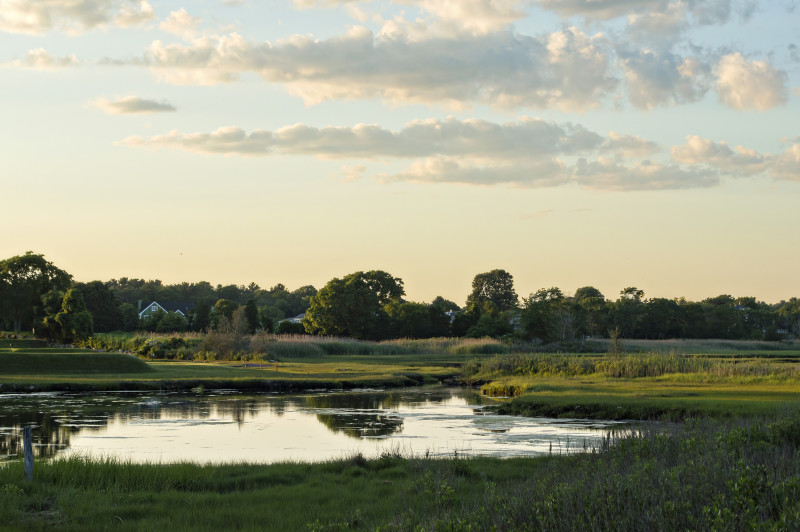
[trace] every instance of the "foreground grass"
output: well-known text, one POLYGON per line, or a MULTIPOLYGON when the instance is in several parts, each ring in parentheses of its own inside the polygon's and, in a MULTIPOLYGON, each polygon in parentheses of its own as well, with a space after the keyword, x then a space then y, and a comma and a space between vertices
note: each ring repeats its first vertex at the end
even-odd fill
POLYGON ((795 411, 776 421, 727 422, 695 421, 606 442, 589 454, 535 458, 496 459, 455 457, 444 461, 388 455, 370 461, 358 456, 323 464, 229 465, 134 465, 111 460, 74 458, 36 464, 34 481, 24 481, 20 461, 0 468, 0 525, 17 530, 56 529, 65 530, 419 530, 747 530, 752 529, 797 530, 800 526, 800 417, 795 411))

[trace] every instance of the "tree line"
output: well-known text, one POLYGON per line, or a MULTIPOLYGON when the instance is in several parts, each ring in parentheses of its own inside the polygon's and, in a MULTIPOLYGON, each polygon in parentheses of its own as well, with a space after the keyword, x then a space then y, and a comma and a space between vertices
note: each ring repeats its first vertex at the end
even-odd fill
POLYGON ((751 297, 718 296, 695 302, 680 298, 646 298, 643 291, 635 287, 625 287, 615 299, 608 299, 594 286, 581 287, 570 297, 556 287, 543 288, 521 299, 516 293, 512 275, 502 269, 476 274, 463 307, 440 296, 429 303, 406 301, 403 280, 381 270, 361 271, 331 280, 319 290, 309 285, 290 291, 282 283, 265 290, 256 284, 215 286, 207 282, 164 284, 160 281, 123 278, 107 281, 75 282, 71 275, 46 260, 43 255, 31 252, 0 261, 0 320, 4 330, 34 330, 38 335, 65 342, 87 337, 95 332, 132 331, 178 332, 215 330, 238 319, 251 335, 257 331, 340 336, 372 340, 450 336, 513 338, 542 343, 581 343, 585 338, 615 336, 652 339, 705 338, 775 340, 800 336, 800 301, 797 297, 771 305, 751 297), (182 315, 176 312, 158 312, 140 321, 139 312, 153 301, 163 304, 181 304, 188 310, 182 315), (304 313, 304 317, 298 324, 284 320, 304 313))

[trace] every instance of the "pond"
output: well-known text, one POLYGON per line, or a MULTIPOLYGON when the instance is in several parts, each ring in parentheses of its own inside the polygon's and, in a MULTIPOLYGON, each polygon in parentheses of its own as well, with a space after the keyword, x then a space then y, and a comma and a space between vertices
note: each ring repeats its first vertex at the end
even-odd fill
POLYGON ((203 394, 113 393, 72 394, 68 393, 10 394, 0 395, 0 458, 8 459, 22 454, 21 427, 33 426, 34 453, 39 456, 66 456, 75 454, 114 457, 131 462, 235 462, 268 463, 287 461, 315 462, 343 458, 359 452, 370 458, 385 452, 400 452, 406 455, 451 456, 455 454, 505 457, 582 451, 595 445, 613 429, 621 427, 617 422, 513 417, 494 414, 485 407, 495 402, 472 390, 433 387, 384 391, 378 390, 308 393, 300 395, 246 395, 224 391, 211 391, 203 394))

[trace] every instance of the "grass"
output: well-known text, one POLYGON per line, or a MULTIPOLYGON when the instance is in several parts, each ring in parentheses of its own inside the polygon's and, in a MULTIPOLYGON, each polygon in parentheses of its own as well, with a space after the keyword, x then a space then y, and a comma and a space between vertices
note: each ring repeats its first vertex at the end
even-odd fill
POLYGON ((647 430, 615 440, 609 439, 587 454, 504 459, 451 457, 442 461, 388 454, 370 461, 359 455, 319 464, 230 465, 208 464, 137 465, 109 459, 68 458, 36 463, 33 481, 24 481, 21 461, 0 468, 0 526, 16 530, 58 529, 63 530, 291 530, 501 530, 795 530, 800 528, 800 414, 787 410, 779 421, 693 421, 683 425, 647 430))
POLYGON ((764 415, 773 413, 787 404, 797 403, 800 397, 800 359, 791 358, 739 357, 652 352, 609 355, 535 354, 491 357, 468 362, 464 367, 464 380, 481 386, 486 395, 513 397, 510 402, 499 407, 499 412, 533 416, 614 419, 664 419, 677 420, 692 416, 713 416, 764 415))
POLYGON ((346 388, 372 386, 394 387, 436 383, 457 376, 467 355, 390 355, 378 356, 348 355, 325 355, 315 358, 288 359, 284 362, 205 362, 143 361, 131 355, 111 353, 99 353, 87 350, 46 348, 14 349, 0 349, 0 390, 55 390, 190 389, 202 385, 206 388, 222 388, 281 391, 317 388, 346 388))

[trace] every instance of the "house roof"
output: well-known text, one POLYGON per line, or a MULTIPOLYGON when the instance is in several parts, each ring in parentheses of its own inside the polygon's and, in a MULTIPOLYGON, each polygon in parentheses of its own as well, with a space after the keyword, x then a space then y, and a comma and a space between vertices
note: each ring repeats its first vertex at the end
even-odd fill
POLYGON ((139 314, 140 319, 143 314, 150 310, 155 305, 165 312, 179 312, 186 317, 187 313, 196 305, 186 302, 181 302, 161 303, 154 301, 143 307, 139 314))

